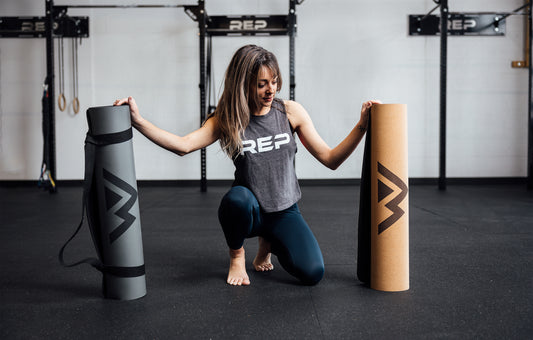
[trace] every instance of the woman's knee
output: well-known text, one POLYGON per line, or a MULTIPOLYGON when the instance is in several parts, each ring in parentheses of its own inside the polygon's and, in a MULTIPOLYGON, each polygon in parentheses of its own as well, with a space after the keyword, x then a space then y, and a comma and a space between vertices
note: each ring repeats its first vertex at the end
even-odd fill
POLYGON ((274 244, 273 253, 277 256, 280 263, 285 270, 300 281, 303 285, 316 285, 324 277, 325 268, 322 255, 318 247, 312 252, 306 252, 296 251, 287 249, 279 248, 277 244, 274 244))
POLYGON ((305 285, 315 285, 320 282, 324 275, 325 269, 323 262, 319 263, 316 263, 306 268, 303 272, 300 278, 301 282, 305 285))
POLYGON ((232 212, 237 211, 248 211, 253 208, 255 197, 252 192, 248 189, 244 187, 240 186, 235 186, 230 189, 223 197, 219 208, 219 213, 227 209, 232 212))

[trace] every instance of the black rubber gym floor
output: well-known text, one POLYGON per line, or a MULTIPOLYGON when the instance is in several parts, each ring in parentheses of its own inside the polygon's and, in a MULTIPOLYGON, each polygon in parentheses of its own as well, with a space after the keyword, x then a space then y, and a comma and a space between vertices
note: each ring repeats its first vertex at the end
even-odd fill
MULTIPOLYGON (((429 338, 484 339, 531 339, 533 332, 533 193, 526 190, 524 185, 449 186, 447 192, 439 192, 435 186, 412 185, 410 189, 410 291, 395 293, 374 291, 356 280, 356 257, 359 186, 303 186, 300 208, 315 234, 323 251, 326 268, 324 279, 315 287, 301 286, 274 261, 275 269, 269 273, 255 273, 251 265, 257 246, 255 238, 246 242, 248 271, 252 284, 247 287, 233 287, 225 284, 228 262, 227 248, 216 215, 219 201, 227 187, 210 187, 207 193, 201 193, 197 187, 166 187, 140 186, 139 191, 148 295, 140 299, 131 301, 105 300, 101 295, 101 274, 87 265, 66 269, 58 264, 57 253, 78 224, 81 214, 81 187, 64 187, 52 195, 32 187, 0 187, 0 194, 0 339, 226 339, 425 339, 429 338)), ((86 225, 66 251, 67 260, 74 260, 94 254, 89 232, 86 225)))

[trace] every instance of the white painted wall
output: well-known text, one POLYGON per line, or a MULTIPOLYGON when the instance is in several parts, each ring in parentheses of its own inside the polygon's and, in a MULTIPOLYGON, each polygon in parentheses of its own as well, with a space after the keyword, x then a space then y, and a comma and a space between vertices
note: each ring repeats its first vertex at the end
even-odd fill
MULTIPOLYGON (((438 177, 439 77, 439 37, 409 37, 407 23, 409 14, 425 14, 435 5, 431 0, 308 0, 297 7, 298 35, 296 42, 296 98, 310 113, 322 137, 332 146, 341 141, 357 121, 361 104, 365 99, 376 98, 388 103, 407 103, 409 115, 409 172, 411 177, 438 177)), ((83 179, 83 144, 87 127, 84 111, 90 106, 110 105, 116 98, 131 95, 135 97, 144 116, 156 124, 178 134, 186 134, 199 126, 199 75, 197 25, 180 9, 70 9, 69 15, 90 16, 90 38, 84 39, 79 49, 79 86, 80 114, 74 115, 71 106, 64 112, 56 110, 57 158, 57 178, 61 179, 83 179)), ((447 174, 451 177, 526 177, 527 145, 527 69, 511 69, 511 61, 523 59, 524 17, 514 16, 507 19, 507 34, 503 37, 450 37, 448 49, 448 145, 447 174)), ((42 83, 45 77, 45 39, 0 39, 0 180, 38 179, 42 155, 41 108, 42 83)), ((200 175, 200 154, 196 153, 181 158, 157 147, 135 132, 134 143, 137 178, 142 179, 198 179, 200 175)), ((215 93, 219 94, 224 71, 234 50, 247 43, 259 44, 277 54, 285 80, 281 97, 288 98, 288 37, 220 37, 213 40, 215 93)), ((205 0, 209 15, 252 14, 287 14, 288 0, 205 0)), ((298 178, 360 178, 363 145, 336 172, 324 168, 300 146, 297 157, 298 178)), ((523 4, 523 0, 449 0, 450 11, 510 11, 523 4)), ((1 0, 0 16, 44 16, 44 0, 1 0)), ((216 144, 208 148, 207 168, 208 179, 232 179, 234 167, 216 144)), ((55 4, 125 4, 140 3, 131 0, 56 0, 55 4)), ((66 49, 66 98, 72 101, 71 52, 66 49)), ((148 3, 161 4, 196 3, 192 1, 153 0, 148 3)))

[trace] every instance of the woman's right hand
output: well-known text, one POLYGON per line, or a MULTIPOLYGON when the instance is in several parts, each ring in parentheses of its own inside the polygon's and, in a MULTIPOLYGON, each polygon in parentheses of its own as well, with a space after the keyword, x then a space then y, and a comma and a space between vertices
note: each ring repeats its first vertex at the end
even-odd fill
POLYGON ((140 125, 143 120, 143 119, 139 112, 138 107, 134 99, 130 96, 131 97, 121 99, 117 99, 113 104, 114 106, 118 106, 126 104, 128 104, 130 109, 130 115, 132 123, 132 125, 136 126, 140 125))

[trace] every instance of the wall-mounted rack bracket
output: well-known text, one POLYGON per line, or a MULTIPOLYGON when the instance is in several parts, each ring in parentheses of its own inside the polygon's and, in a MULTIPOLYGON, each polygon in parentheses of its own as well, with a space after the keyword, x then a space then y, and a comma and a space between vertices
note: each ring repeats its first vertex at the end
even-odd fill
MULTIPOLYGON (((506 13, 490 13, 486 14, 480 13, 449 13, 448 18, 448 36, 504 36, 506 27, 505 17, 506 13)), ((409 15, 409 35, 414 36, 428 36, 440 35, 440 16, 436 15, 409 15)))
MULTIPOLYGON (((45 38, 46 34, 46 27, 47 17, 37 16, 31 17, 0 17, 0 38, 45 38)), ((89 37, 89 17, 83 16, 84 17, 77 16, 73 17, 66 15, 67 7, 61 6, 54 6, 53 34, 54 38, 85 38, 89 37)))

